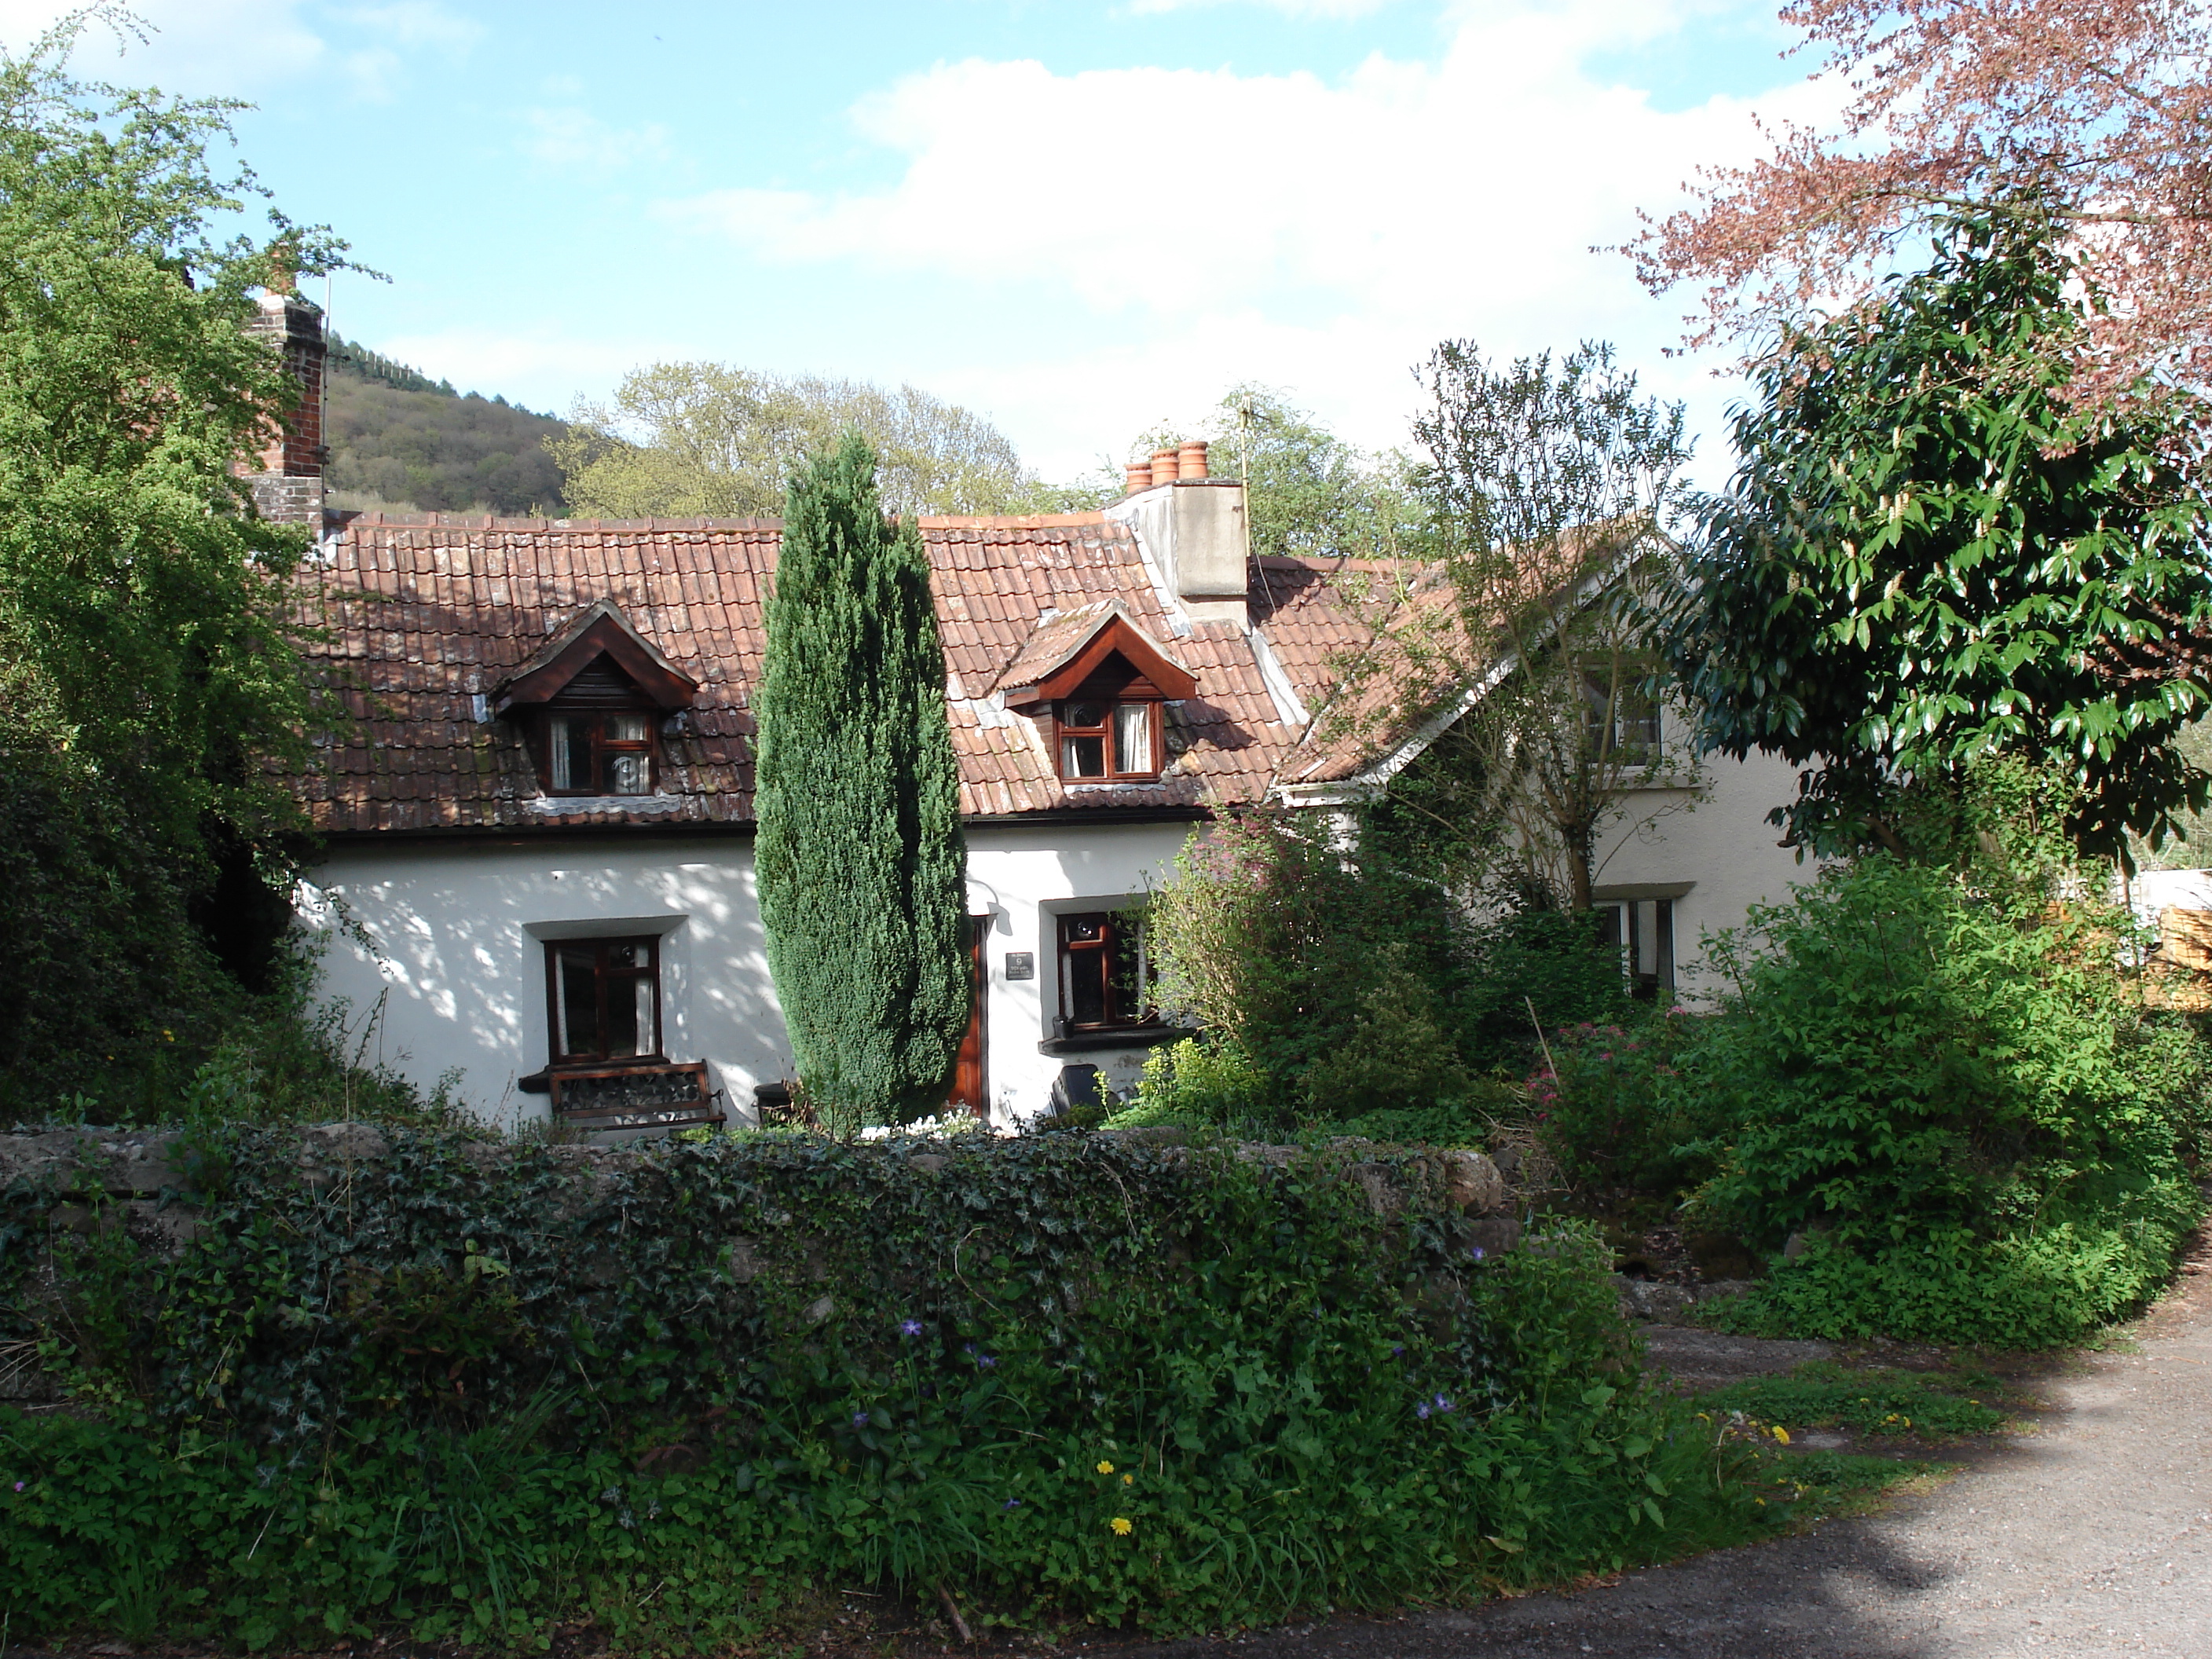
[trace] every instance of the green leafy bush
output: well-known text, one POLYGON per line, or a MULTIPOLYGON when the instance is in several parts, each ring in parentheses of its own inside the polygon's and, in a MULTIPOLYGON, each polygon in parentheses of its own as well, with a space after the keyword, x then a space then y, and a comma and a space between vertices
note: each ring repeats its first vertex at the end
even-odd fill
POLYGON ((1156 1048, 1146 1058, 1134 1103, 1105 1120, 1103 1127, 1123 1128, 1165 1124, 1220 1129, 1278 1127, 1284 1120, 1278 1091, 1233 1040, 1192 1037, 1156 1048))
POLYGON ((1689 1152, 1713 1167, 1696 1195, 1703 1214, 1770 1249, 1795 1231, 1814 1245, 1724 1316, 1742 1328, 1809 1335, 1869 1334, 2039 1346, 2074 1340, 2141 1304, 2166 1279, 2177 1243, 2201 1212, 2182 1151, 2198 1138, 2207 1072, 2204 1046, 2185 1023, 2144 1005, 2142 988, 2122 976, 2115 924, 2087 901, 2049 902, 2042 881, 2011 889, 1980 872, 1876 857, 1826 872, 1786 906, 1755 910, 1747 932, 1709 942, 1709 957, 1734 984, 1717 1016, 1696 1023, 1655 1097, 1678 1123, 1709 1112, 1716 1127, 1689 1152))
POLYGON ((1713 1128, 1707 1097, 1696 1089, 1677 1086, 1685 1053, 1695 1049, 1704 1021, 1677 1008, 1626 1012, 1618 1022, 1559 1027, 1547 1040, 1547 1065, 1528 1079, 1527 1091, 1540 1135, 1562 1171, 1571 1182, 1669 1193, 1697 1181, 1711 1167, 1687 1147, 1713 1128))
POLYGON ((1158 969, 1161 1006, 1233 1045, 1283 1098, 1333 1116, 1363 1110, 1373 1090, 1389 1096, 1372 1105, 1405 1105, 1419 1088, 1450 1084, 1457 1071, 1436 991, 1449 976, 1449 933, 1434 890, 1384 870, 1367 870, 1348 861, 1320 825, 1279 812, 1255 812, 1229 819, 1190 841, 1178 859, 1176 874, 1152 903, 1149 936, 1158 969), (1395 1057, 1411 1056, 1418 1079, 1395 1057))
POLYGON ((1624 1015, 1629 1009, 1617 949, 1602 941, 1594 916, 1517 910, 1476 927, 1446 892, 1379 854, 1354 862, 1331 840, 1325 826, 1283 813, 1257 812, 1234 819, 1190 842, 1149 912, 1160 1003, 1170 1014, 1205 1028, 1212 1048, 1249 1073, 1218 1098, 1204 1083, 1184 1104, 1164 1076, 1149 1075, 1139 1110, 1180 1121, 1225 1122, 1224 1111, 1267 1120, 1346 1124, 1372 1114, 1450 1110, 1472 1095, 1497 1096, 1477 1079, 1500 1065, 1517 1076, 1537 1036, 1529 1011, 1544 1022, 1624 1015))
POLYGON ((1534 1050, 1541 1027, 1620 1024, 1638 1017, 1643 1006, 1631 999, 1619 947, 1604 933, 1599 913, 1525 908, 1507 912, 1472 932, 1465 943, 1455 1011, 1464 1051, 1473 1063, 1521 1070, 1534 1050))
MULTIPOLYGON (((112 1354, 48 1327, 42 1338, 110 1403, 104 1419, 0 1413, 0 1595, 15 1634, 137 1623, 264 1642, 397 1628, 422 1639, 540 1641, 552 1621, 588 1616, 629 1644, 692 1646, 757 1631, 781 1600, 811 1582, 948 1585, 974 1609, 1182 1631, 1615 1567, 1758 1532, 1761 1516, 1709 1425, 1640 1385, 1594 1239, 1569 1230, 1486 1260, 1423 1188, 1420 1160, 1398 1160, 1411 1207, 1381 1216, 1342 1165, 1373 1149, 1265 1164, 1213 1148, 1156 1149, 1082 1134, 838 1145, 791 1135, 718 1138, 580 1170, 574 1152, 393 1132, 381 1157, 303 1182, 296 1136, 233 1129, 199 1146, 223 1181, 183 1200, 196 1231, 173 1257, 121 1233, 139 1258, 107 1295, 112 1354)), ((14 1192, 0 1233, 16 1275, 43 1256, 47 1195, 14 1192)), ((42 1305, 17 1277, 17 1316, 42 1305)))
POLYGON ((1712 1149, 1720 1166, 1699 1201, 1759 1241, 1813 1227, 1830 1231, 1839 1247, 1883 1249, 1950 1234, 2029 1237, 2064 1223, 2160 1218, 2190 1189, 2178 1152, 2204 1082, 2203 1047, 2185 1026, 2150 1013, 2111 966, 2118 939, 2085 905, 2063 908, 1971 889, 1948 871, 1878 857, 1825 873, 1787 906, 1754 910, 1748 932, 1713 942, 1708 955, 1735 986, 1723 1017, 1705 1024, 1682 1081, 1723 1098, 1727 1131, 1712 1149))

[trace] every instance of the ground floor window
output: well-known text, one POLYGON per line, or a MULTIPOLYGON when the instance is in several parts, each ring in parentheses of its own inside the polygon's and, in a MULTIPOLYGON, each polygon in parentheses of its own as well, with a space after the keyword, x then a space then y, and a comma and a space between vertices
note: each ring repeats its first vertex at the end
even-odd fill
POLYGON ((1675 971, 1673 901, 1667 899, 1620 901, 1611 904, 1610 939, 1622 952, 1624 969, 1632 981, 1632 994, 1642 1000, 1655 1000, 1675 987, 1675 971))
POLYGON ((555 1065, 660 1057, 659 939, 646 937, 550 941, 546 945, 550 1009, 555 1065))
POLYGON ((1063 1030, 1074 1031, 1155 1024, 1158 1018, 1152 1001, 1152 975, 1141 910, 1072 913, 1058 918, 1061 1017, 1063 1030))

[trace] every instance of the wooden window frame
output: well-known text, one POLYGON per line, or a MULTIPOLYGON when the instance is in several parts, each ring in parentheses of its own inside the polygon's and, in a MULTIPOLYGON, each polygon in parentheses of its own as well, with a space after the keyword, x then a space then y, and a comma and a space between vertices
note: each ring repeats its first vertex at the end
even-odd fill
POLYGON ((1149 958, 1141 938, 1146 919, 1139 910, 1064 911, 1054 917, 1060 1015, 1056 1022, 1061 1034, 1154 1028, 1163 1024, 1161 1015, 1147 994, 1139 1013, 1126 1015, 1117 1012, 1110 958, 1117 941, 1130 931, 1138 934, 1139 988, 1149 994, 1149 958), (1074 957, 1107 957, 1109 961, 1101 988, 1108 1017, 1097 1022, 1078 1022, 1073 1014, 1074 957), (1096 921, 1103 925, 1098 940, 1070 940, 1071 926, 1096 921))
POLYGON ((605 938, 571 938, 544 940, 548 1022, 549 1069, 590 1068, 602 1070, 629 1066, 666 1065, 661 974, 663 939, 657 935, 626 935, 605 938), (651 1053, 615 1055, 602 1050, 565 1054, 560 1051, 562 1024, 560 954, 586 946, 593 947, 597 1026, 602 1043, 608 1028, 609 987, 611 979, 629 981, 649 978, 653 988, 653 1020, 655 1047, 651 1053), (623 945, 644 945, 649 951, 650 966, 644 969, 610 969, 606 959, 609 950, 623 945))
POLYGON ((564 706, 556 702, 544 708, 538 724, 538 772, 541 793, 553 798, 642 799, 657 792, 659 784, 659 711, 641 702, 633 706, 564 706), (555 788, 553 722, 557 720, 589 722, 590 775, 593 787, 555 788), (622 796, 604 787, 609 756, 642 753, 647 760, 646 788, 636 795, 622 796), (606 736, 607 721, 620 717, 642 718, 647 736, 641 743, 613 739, 606 736))
POLYGON ((1056 773, 1062 783, 1100 785, 1119 782, 1158 781, 1164 769, 1164 701, 1156 696, 1125 693, 1097 697, 1073 696, 1054 702, 1052 736, 1056 773), (1140 770, 1120 771, 1116 729, 1120 709, 1127 705, 1145 708, 1150 740, 1149 768, 1140 770), (1101 738, 1107 769, 1098 775, 1073 774, 1067 769, 1066 738, 1090 736, 1101 738), (1074 726, 1066 720, 1067 710, 1077 703, 1098 703, 1105 709, 1103 723, 1088 726, 1074 726))

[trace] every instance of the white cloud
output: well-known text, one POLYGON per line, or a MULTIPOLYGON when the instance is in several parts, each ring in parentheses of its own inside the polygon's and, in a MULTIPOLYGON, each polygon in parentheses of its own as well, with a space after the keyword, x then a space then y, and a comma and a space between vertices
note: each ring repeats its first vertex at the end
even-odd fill
POLYGON ((669 128, 657 122, 634 128, 616 127, 579 106, 561 106, 531 109, 523 118, 526 131, 519 144, 525 154, 550 167, 597 180, 639 165, 670 166, 676 157, 669 128))
MULTIPOLYGON (((1170 398, 1206 400, 1238 379, 1282 384, 1369 443, 1400 442, 1413 391, 1404 371, 1439 338, 1463 335, 1508 353, 1610 337, 1650 383, 1692 394, 1712 430, 1718 394, 1684 364, 1662 362, 1685 305, 1649 300, 1620 257, 1589 251, 1632 236, 1638 207, 1664 209, 1698 166, 1744 157, 1757 142, 1745 102, 1717 97, 1687 111, 1661 111, 1636 87, 1594 79, 1584 61, 1680 27, 1685 0, 1574 0, 1573 4, 1468 7, 1433 64, 1373 57, 1341 78, 1143 68, 1058 74, 1035 62, 954 62, 902 80, 854 107, 860 134, 903 159, 902 173, 886 188, 840 194, 735 186, 667 204, 662 211, 772 261, 918 271, 988 294, 1060 294, 1127 331, 1126 348, 972 379, 1000 381, 1005 398, 1038 404, 1036 423, 1006 417, 1047 462, 1086 457, 1122 427, 1098 430, 1097 388, 1146 374, 1141 420, 1157 418, 1170 398), (1082 374, 1085 406, 1024 392, 1082 374)), ((1811 119, 1832 92, 1795 86, 1759 100, 1764 113, 1811 119)))

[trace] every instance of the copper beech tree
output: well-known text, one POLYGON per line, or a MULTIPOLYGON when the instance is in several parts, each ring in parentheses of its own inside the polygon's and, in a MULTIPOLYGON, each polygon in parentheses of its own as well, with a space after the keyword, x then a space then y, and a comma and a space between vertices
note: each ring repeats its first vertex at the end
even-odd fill
POLYGON ((2212 127, 2212 22, 2198 0, 1796 0, 1781 11, 1852 89, 1839 131, 1779 128, 1770 155, 1747 167, 1705 170, 1688 206, 1655 223, 1629 249, 1653 291, 1702 283, 1705 311, 1695 342, 1742 333, 1771 340, 1773 325, 1820 300, 1862 296, 1890 256, 1911 251, 1940 215, 1991 209, 2048 216, 2067 233, 2080 279, 2104 301, 2069 341, 2069 400, 2110 406, 2212 383, 2212 186, 2205 136, 2212 127))

